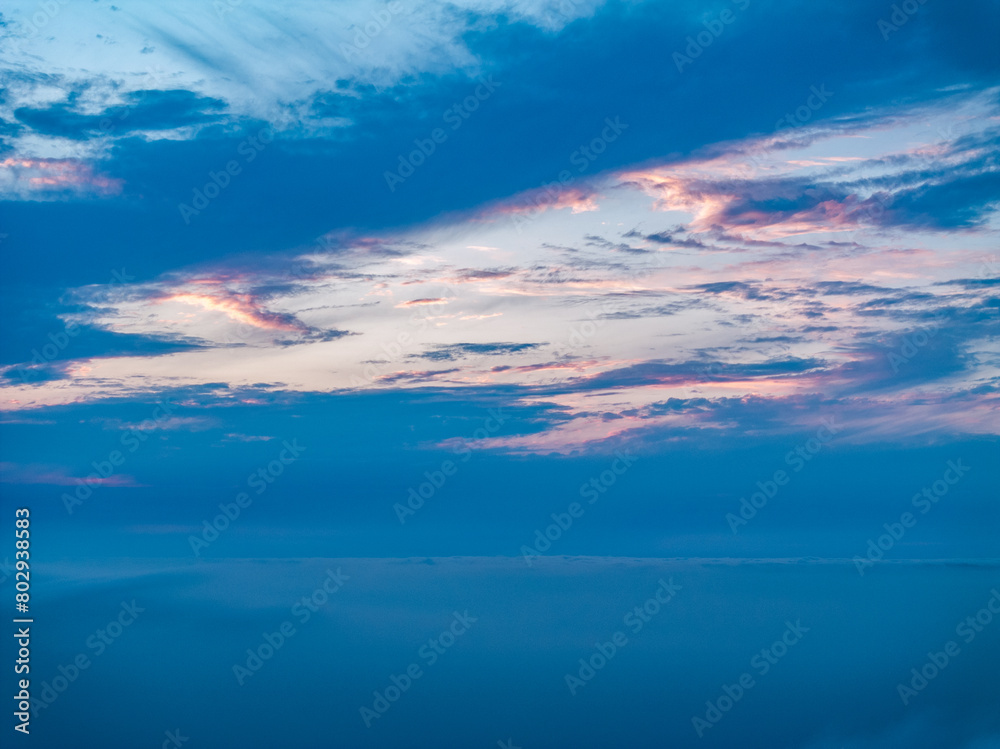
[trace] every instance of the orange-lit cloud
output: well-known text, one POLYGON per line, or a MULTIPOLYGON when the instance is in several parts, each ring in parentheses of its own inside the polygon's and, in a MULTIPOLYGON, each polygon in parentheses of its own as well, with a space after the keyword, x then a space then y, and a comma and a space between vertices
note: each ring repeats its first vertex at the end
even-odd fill
POLYGON ((258 328, 294 332, 308 332, 308 327, 291 316, 269 312, 261 308, 249 294, 234 294, 224 297, 202 294, 178 293, 157 299, 160 303, 177 302, 197 306, 210 311, 220 311, 232 320, 251 325, 258 328))

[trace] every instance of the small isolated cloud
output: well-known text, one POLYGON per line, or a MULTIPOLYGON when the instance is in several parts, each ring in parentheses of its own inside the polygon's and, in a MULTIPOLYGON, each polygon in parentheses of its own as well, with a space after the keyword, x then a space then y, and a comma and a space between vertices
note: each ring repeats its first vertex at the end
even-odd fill
POLYGON ((405 308, 417 306, 445 305, 449 303, 447 299, 439 298, 421 298, 412 300, 404 301, 394 306, 397 308, 405 308))
POLYGON ((195 432, 204 431, 218 427, 218 422, 215 418, 203 416, 182 417, 172 416, 155 421, 149 420, 141 422, 105 421, 105 426, 114 429, 134 431, 178 431, 195 432))
POLYGON ((73 476, 68 468, 57 466, 30 464, 26 465, 5 462, 0 464, 0 483, 11 484, 65 486, 76 486, 84 483, 94 485, 117 487, 141 487, 146 486, 137 482, 132 476, 123 474, 113 474, 107 477, 99 477, 95 473, 85 478, 73 476))

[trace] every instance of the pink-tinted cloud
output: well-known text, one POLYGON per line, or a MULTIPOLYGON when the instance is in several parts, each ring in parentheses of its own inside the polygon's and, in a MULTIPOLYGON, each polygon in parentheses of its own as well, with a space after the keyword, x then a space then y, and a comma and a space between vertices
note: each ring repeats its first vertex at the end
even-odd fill
POLYGON ((124 181, 96 173, 91 165, 79 159, 41 159, 9 157, 0 161, 0 193, 18 199, 48 199, 64 193, 110 196, 120 194, 124 181))
POLYGON ((574 214, 599 210, 597 200, 601 195, 590 190, 578 187, 547 186, 523 193, 509 200, 490 206, 480 214, 485 217, 504 215, 526 216, 551 210, 569 209, 574 214))
POLYGON ((141 487, 146 485, 137 483, 133 477, 125 474, 113 474, 107 477, 102 477, 92 474, 86 478, 72 476, 67 468, 56 466, 34 465, 20 465, 4 461, 0 466, 0 483, 30 485, 75 486, 83 484, 117 487, 141 487))
POLYGON ((210 311, 219 311, 234 321, 251 325, 257 328, 293 332, 307 332, 310 328, 290 315, 271 312, 264 309, 252 295, 227 292, 221 292, 217 294, 206 294, 182 292, 161 297, 156 300, 161 303, 176 302, 197 306, 210 311))
POLYGON ((881 204, 877 198, 862 198, 855 194, 822 196, 820 189, 812 189, 810 195, 801 195, 798 183, 786 183, 776 180, 755 183, 743 180, 730 180, 720 173, 716 179, 695 178, 666 169, 628 172, 622 176, 623 180, 637 185, 656 199, 654 206, 657 210, 686 212, 695 216, 688 227, 695 232, 718 230, 729 232, 748 232, 756 238, 777 239, 808 233, 849 231, 872 221, 881 204), (804 205, 784 209, 772 208, 772 204, 795 201, 804 205))
POLYGON ((414 300, 404 301, 394 306, 397 308, 404 308, 417 306, 438 305, 444 305, 449 303, 447 299, 439 298, 420 298, 414 300))

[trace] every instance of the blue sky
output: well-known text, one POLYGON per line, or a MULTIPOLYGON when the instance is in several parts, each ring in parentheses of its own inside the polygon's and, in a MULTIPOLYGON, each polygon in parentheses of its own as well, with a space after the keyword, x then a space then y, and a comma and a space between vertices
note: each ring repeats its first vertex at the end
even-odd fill
MULTIPOLYGON (((39 526, 39 565, 97 570, 136 591, 152 579, 128 573, 124 558, 185 578, 207 568, 252 578, 253 559, 275 571, 293 559, 363 559, 380 581, 395 559, 471 558, 513 606, 526 549, 548 556, 605 560, 606 587, 573 600, 600 604, 629 572, 613 559, 726 559, 761 565, 760 604, 782 621, 771 577, 777 559, 835 560, 863 586, 867 545, 909 510, 917 520, 883 555, 907 569, 892 602, 947 584, 936 572, 943 559, 997 573, 999 323, 1000 8, 994 2, 798 3, 782 0, 679 1, 471 0, 456 2, 70 2, 8 3, 0 17, 0 315, 0 494, 4 508, 30 506, 39 526), (576 503, 576 516, 543 551, 545 531, 576 503), (240 512, 212 539, 211 524, 227 506, 240 512)), ((801 729, 773 735, 770 747, 887 746, 920 723, 964 727, 942 746, 985 748, 998 734, 986 711, 961 721, 941 706, 914 720, 851 711, 837 733, 809 718, 801 729)), ((969 593, 954 602, 955 619, 989 592, 960 568, 947 583, 969 593)), ((538 714, 526 723, 524 746, 557 746, 538 714)), ((805 596, 817 567, 795 567, 792 597, 805 596)), ((424 615, 401 604, 396 623, 406 631, 424 615)), ((919 656, 928 631, 915 624, 906 636, 919 656)), ((53 607, 68 594, 39 584, 39 597, 53 607)), ((408 746, 402 722, 379 745, 408 746)), ((816 583, 832 601, 847 594, 825 579, 816 583)), ((187 588, 173 583, 164 600, 183 602, 187 588)), ((723 589, 737 589, 724 566, 714 571, 723 589)), ((557 590, 560 572, 548 571, 541 589, 557 590)), ((479 650, 467 669, 491 661, 479 650)), ((538 648, 556 632, 537 630, 538 648)))

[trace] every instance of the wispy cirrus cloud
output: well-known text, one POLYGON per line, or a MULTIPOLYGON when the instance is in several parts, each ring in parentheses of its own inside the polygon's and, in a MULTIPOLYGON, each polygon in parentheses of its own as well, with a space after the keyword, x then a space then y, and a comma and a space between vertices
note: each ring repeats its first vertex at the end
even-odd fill
MULTIPOLYGON (((199 343, 193 350, 166 350, 156 356, 115 356, 61 368, 58 388, 44 382, 10 387, 11 406, 20 409, 70 398, 98 398, 165 387, 266 387, 272 391, 323 392, 358 388, 460 388, 470 392, 504 389, 515 399, 555 398, 564 416, 530 438, 539 445, 592 449, 605 436, 653 427, 651 405, 669 399, 709 403, 654 415, 693 430, 722 428, 706 415, 742 398, 773 400, 777 409, 808 395, 852 401, 870 395, 884 408, 914 409, 921 398, 945 401, 948 393, 969 392, 990 384, 996 362, 988 341, 996 334, 987 248, 994 234, 989 182, 977 183, 976 221, 963 226, 965 244, 959 249, 947 245, 951 209, 943 205, 932 232, 917 218, 916 191, 991 171, 983 146, 993 142, 988 119, 970 119, 961 131, 938 132, 932 125, 945 103, 852 121, 816 122, 809 132, 722 145, 704 155, 596 175, 587 196, 601 211, 539 211, 525 227, 500 220, 494 204, 388 233, 331 232, 305 247, 245 263, 237 257, 116 290, 95 285, 74 290, 72 320, 120 334, 199 343), (894 369, 891 357, 933 319, 938 335, 894 369), (438 369, 409 368, 414 359, 449 363, 438 369), (860 138, 867 146, 863 159, 845 156, 860 138)), ((955 429, 962 419, 943 408, 934 429, 955 429)), ((992 111, 982 96, 955 100, 979 114, 992 111)), ((981 431, 980 407, 968 413, 969 429, 981 431)))
POLYGON ((131 476, 124 474, 116 473, 106 477, 101 477, 94 475, 85 478, 73 476, 68 468, 57 466, 39 465, 35 464, 21 465, 8 462, 0 463, 0 483, 15 484, 61 486, 77 486, 85 483, 93 485, 136 488, 146 486, 139 483, 131 476))

